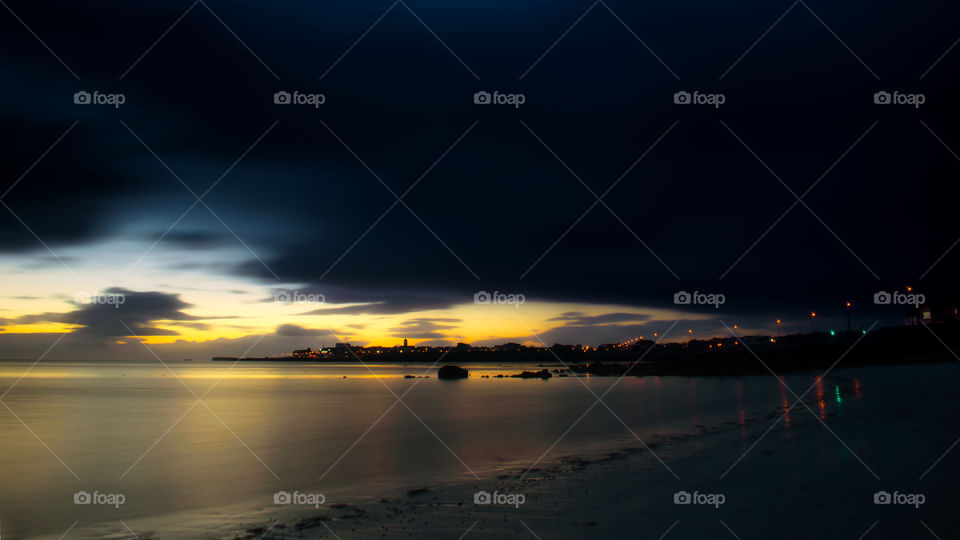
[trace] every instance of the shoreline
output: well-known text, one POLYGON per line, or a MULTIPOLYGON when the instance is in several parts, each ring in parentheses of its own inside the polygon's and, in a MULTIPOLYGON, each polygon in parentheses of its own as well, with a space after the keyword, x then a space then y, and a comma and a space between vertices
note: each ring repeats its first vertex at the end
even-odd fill
POLYGON ((951 350, 960 350, 960 324, 943 324, 932 327, 907 326, 879 328, 873 331, 805 334, 776 337, 767 336, 716 338, 678 343, 658 344, 648 340, 623 348, 618 347, 581 350, 571 346, 521 347, 516 350, 465 350, 436 348, 425 352, 416 352, 356 355, 353 351, 334 353, 328 358, 272 357, 254 358, 214 357, 211 362, 248 362, 268 365, 287 364, 327 364, 366 365, 363 356, 369 356, 368 362, 379 364, 429 364, 459 366, 471 364, 480 367, 512 363, 568 369, 574 373, 596 376, 732 376, 769 373, 767 366, 778 374, 828 369, 842 358, 844 366, 918 365, 954 361, 951 350))
MULTIPOLYGON (((954 362, 955 358, 948 353, 878 359, 866 357, 844 357, 842 352, 835 357, 826 356, 812 360, 776 359, 770 360, 766 357, 758 354, 763 362, 751 355, 723 364, 713 360, 705 362, 679 360, 669 363, 633 362, 607 362, 579 363, 545 362, 536 363, 520 360, 502 360, 486 362, 445 360, 443 365, 436 365, 429 376, 422 373, 401 375, 406 378, 429 378, 437 376, 437 370, 445 366, 472 366, 486 370, 506 364, 529 367, 542 368, 537 371, 524 370, 514 373, 485 374, 477 378, 501 379, 510 378, 533 379, 546 379, 554 376, 645 377, 675 376, 680 377, 727 377, 769 375, 764 363, 778 375, 820 371, 830 368, 842 356, 842 361, 835 367, 882 367, 917 366, 954 362)), ((314 364, 318 367, 334 366, 395 365, 426 365, 432 363, 427 361, 379 361, 374 364, 344 361, 232 359, 234 361, 268 364, 271 368, 279 363, 305 365, 314 364)), ((213 361, 228 361, 225 357, 213 361)))
MULTIPOLYGON (((691 425, 690 433, 656 436, 642 442, 606 444, 594 453, 581 450, 555 456, 531 467, 504 466, 495 477, 410 486, 381 498, 375 497, 303 511, 297 517, 251 525, 239 538, 273 540, 300 538, 460 538, 469 531, 469 536, 496 537, 578 538, 601 534, 618 538, 646 531, 645 537, 658 538, 676 522, 686 523, 680 538, 722 538, 726 534, 719 521, 729 524, 742 538, 761 537, 771 526, 765 508, 773 508, 770 499, 777 499, 776 511, 798 509, 816 516, 828 511, 847 526, 827 535, 811 521, 783 538, 857 538, 876 520, 884 519, 887 531, 900 531, 905 537, 920 536, 918 516, 928 519, 959 501, 950 482, 925 482, 927 504, 916 513, 891 517, 886 507, 873 505, 872 494, 879 489, 917 489, 916 476, 948 447, 953 434, 936 434, 945 440, 914 451, 916 472, 892 474, 887 465, 900 459, 876 443, 890 438, 885 419, 891 414, 915 416, 913 432, 930 436, 939 426, 925 423, 922 413, 908 409, 914 398, 929 395, 922 389, 895 395, 890 387, 877 392, 877 398, 850 409, 822 413, 820 420, 799 404, 786 415, 787 422, 780 421, 784 411, 779 408, 711 426, 691 425), (723 493, 726 502, 717 508, 674 505, 675 492, 723 493), (480 491, 525 497, 522 505, 477 505, 473 497, 480 491), (842 442, 821 426, 821 420, 842 435, 842 442), (873 479, 871 466, 882 473, 883 482, 873 479), (843 448, 847 441, 856 451, 843 448)), ((946 388, 931 396, 948 416, 960 411, 946 388)), ((824 411, 814 396, 803 401, 813 411, 824 411)))
MULTIPOLYGON (((469 531, 467 537, 526 538, 579 538, 596 535, 658 538, 677 522, 679 528, 666 538, 722 538, 729 534, 720 522, 728 524, 740 538, 760 538, 799 516, 816 516, 809 522, 795 523, 782 538, 859 538, 875 520, 884 519, 884 530, 898 531, 899 537, 922 537, 918 517, 942 532, 945 509, 959 503, 949 471, 960 457, 954 455, 922 483, 916 479, 948 449, 960 431, 960 404, 953 396, 960 374, 950 367, 928 364, 929 369, 841 368, 832 373, 824 395, 811 394, 781 420, 786 408, 764 403, 737 416, 715 416, 704 425, 696 419, 638 441, 624 428, 621 438, 613 434, 550 454, 555 437, 567 436, 559 426, 554 437, 536 439, 532 456, 546 455, 542 461, 476 467, 480 481, 462 472, 383 487, 340 483, 335 490, 317 489, 328 498, 319 508, 272 504, 272 493, 265 492, 232 505, 153 515, 125 522, 142 539, 290 540, 304 538, 368 538, 459 539, 469 531), (891 508, 873 505, 872 494, 880 490, 924 493, 928 503, 917 511, 890 513, 891 508), (675 505, 673 495, 678 492, 723 494, 726 503, 718 507, 675 505), (523 494, 523 504, 475 504, 474 496, 481 491, 504 496, 523 494), (820 530, 820 518, 829 519, 831 531, 820 530), (904 430, 891 432, 891 419, 904 430), (841 392, 834 396, 833 383, 839 383, 841 392)), ((115 521, 73 533, 79 538, 120 538, 127 534, 115 521)), ((806 377, 788 381, 801 393, 810 382, 806 377)), ((588 430, 596 419, 589 416, 582 426, 588 430)), ((591 414, 608 415, 600 406, 591 414)), ((771 378, 768 383, 772 389, 779 383, 771 378)))

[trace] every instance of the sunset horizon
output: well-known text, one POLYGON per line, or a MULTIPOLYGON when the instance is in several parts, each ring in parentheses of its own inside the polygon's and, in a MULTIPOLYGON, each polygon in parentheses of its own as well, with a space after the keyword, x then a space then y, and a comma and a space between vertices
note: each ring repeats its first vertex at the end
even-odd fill
POLYGON ((0 0, 0 535, 16 540, 620 540, 955 538, 960 527, 955 472, 960 454, 960 225, 959 4, 941 1, 848 3, 808 0, 663 3, 640 0, 279 2, 187 0, 85 2, 0 0))

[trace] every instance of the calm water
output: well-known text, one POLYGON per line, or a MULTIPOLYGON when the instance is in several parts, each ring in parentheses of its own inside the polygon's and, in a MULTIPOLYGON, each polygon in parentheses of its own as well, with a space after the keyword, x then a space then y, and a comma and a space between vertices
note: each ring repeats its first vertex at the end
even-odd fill
MULTIPOLYGON (((2 400, 10 410, 0 407, 3 488, 0 492, 0 534, 7 538, 59 537, 74 524, 68 538, 102 537, 104 529, 155 518, 157 536, 199 536, 197 529, 210 530, 273 508, 273 492, 299 490, 325 493, 328 504, 384 494, 462 477, 492 479, 503 466, 532 466, 595 400, 585 386, 602 395, 616 378, 484 379, 479 374, 516 373, 525 366, 472 366, 469 380, 403 379, 404 374, 423 374, 428 366, 376 365, 376 378, 360 365, 278 365, 195 362, 170 365, 176 376, 157 363, 139 364, 43 362, 16 382, 32 363, 0 362, 0 392, 16 384, 2 400), (81 491, 124 494, 122 507, 73 504, 74 493, 81 491), (400 395, 410 390, 400 405, 389 391, 400 395)), ((694 426, 738 423, 784 406, 789 396, 772 376, 733 378, 625 378, 603 399, 639 437, 694 432, 694 426)), ((565 453, 598 451, 616 444, 640 444, 606 408, 597 406, 555 446, 546 459, 565 453)), ((869 383, 846 372, 822 380, 812 393, 823 413, 836 412, 865 393, 869 383)), ((811 375, 796 375, 786 379, 800 393, 817 380, 811 375)))

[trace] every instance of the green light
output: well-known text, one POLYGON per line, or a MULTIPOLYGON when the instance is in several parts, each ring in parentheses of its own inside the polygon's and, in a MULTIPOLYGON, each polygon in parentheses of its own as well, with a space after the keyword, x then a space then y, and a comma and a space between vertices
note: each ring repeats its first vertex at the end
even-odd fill
POLYGON ((866 330, 862 330, 862 334, 866 334, 866 330))
POLYGON ((831 336, 835 336, 836 334, 834 330, 830 330, 830 334, 831 336))
POLYGON ((842 401, 840 393, 839 386, 835 384, 835 394, 837 403, 841 403, 842 401))

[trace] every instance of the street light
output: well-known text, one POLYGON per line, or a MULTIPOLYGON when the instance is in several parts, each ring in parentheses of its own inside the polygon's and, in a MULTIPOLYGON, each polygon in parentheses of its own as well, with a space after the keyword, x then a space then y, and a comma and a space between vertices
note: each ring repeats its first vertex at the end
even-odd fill
POLYGON ((815 311, 810 312, 811 322, 811 331, 815 333, 815 324, 816 316, 817 316, 815 311))

